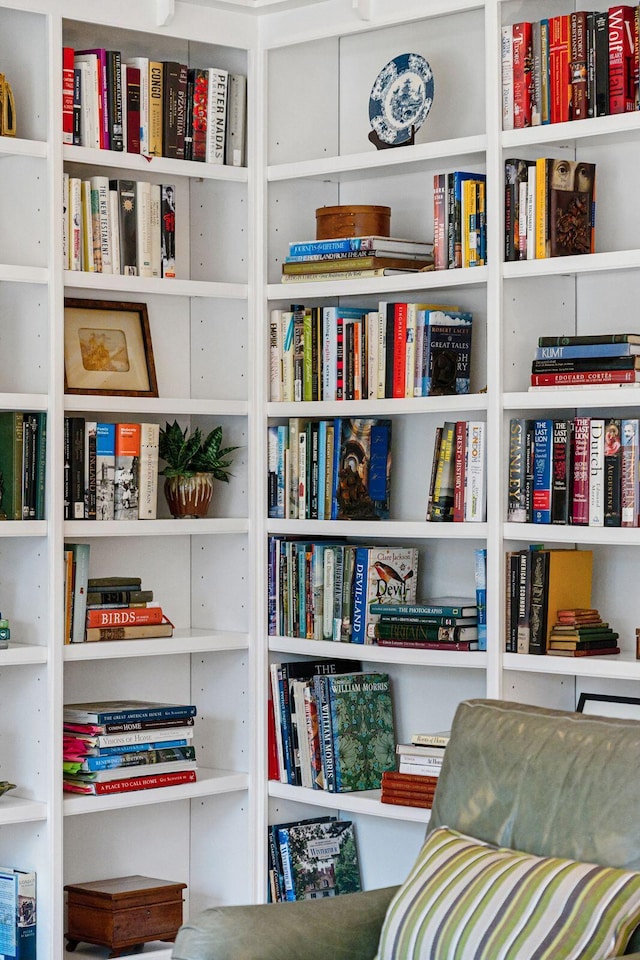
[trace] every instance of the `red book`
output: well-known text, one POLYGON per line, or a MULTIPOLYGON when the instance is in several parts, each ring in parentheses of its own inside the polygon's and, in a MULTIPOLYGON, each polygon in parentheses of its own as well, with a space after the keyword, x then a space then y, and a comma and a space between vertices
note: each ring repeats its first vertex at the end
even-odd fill
POLYGON ((74 50, 70 47, 63 47, 62 56, 62 103, 63 125, 63 144, 73 144, 73 108, 74 86, 74 50))
POLYGON ((615 384, 622 384, 640 382, 640 371, 632 370, 613 370, 576 371, 553 373, 537 373, 531 375, 531 386, 563 386, 615 384))
POLYGON ((141 625, 155 625, 163 622, 163 610, 159 607, 134 608, 106 609, 95 609, 87 611, 86 624, 90 628, 103 627, 141 625))
POLYGON ((614 114, 636 110, 635 95, 635 16, 634 7, 630 5, 617 5, 609 8, 609 113, 614 114))
POLYGON ((590 434, 590 417, 578 417, 574 419, 573 462, 573 474, 571 520, 574 525, 588 525, 589 515, 589 456, 590 434))
POLYGON ((587 58, 587 13, 583 11, 570 13, 570 64, 571 86, 571 119, 575 120, 587 118, 588 114, 587 75, 588 71, 587 58))
POLYGON ((399 302, 395 304, 394 317, 393 375, 392 398, 405 398, 406 356, 407 303, 399 302))
POLYGON ((125 778, 111 781, 77 784, 63 780, 63 787, 64 791, 88 794, 109 794, 127 792, 162 787, 184 783, 196 782, 197 777, 194 769, 162 774, 125 778))
POLYGON ((454 489, 453 518, 453 522, 464 522, 465 472, 467 431, 467 421, 457 421, 455 432, 454 489))
POLYGON ((528 22, 513 23, 512 30, 513 89, 514 102, 513 106, 514 118, 514 128, 517 129, 531 126, 531 90, 532 74, 531 70, 532 60, 532 24, 528 22))
POLYGON ((549 18, 549 68, 551 113, 550 118, 552 123, 569 121, 570 117, 571 89, 570 60, 569 14, 549 18))
POLYGON ((127 122, 126 137, 126 148, 129 153, 140 153, 140 69, 126 64, 126 101, 127 107, 126 118, 127 122))

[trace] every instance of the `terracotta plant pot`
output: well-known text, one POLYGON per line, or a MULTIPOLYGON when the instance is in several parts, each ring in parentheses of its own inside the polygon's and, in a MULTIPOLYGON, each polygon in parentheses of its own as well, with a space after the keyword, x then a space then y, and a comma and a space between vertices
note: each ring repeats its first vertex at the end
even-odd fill
POLYGON ((201 472, 189 477, 181 476, 165 477, 164 492, 171 515, 175 518, 201 518, 207 516, 212 495, 214 478, 212 474, 201 472))

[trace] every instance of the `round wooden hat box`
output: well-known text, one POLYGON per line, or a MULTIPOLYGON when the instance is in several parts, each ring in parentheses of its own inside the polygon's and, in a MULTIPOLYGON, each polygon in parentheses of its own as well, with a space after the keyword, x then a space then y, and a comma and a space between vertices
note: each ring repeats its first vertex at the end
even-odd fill
POLYGON ((374 236, 390 237, 390 230, 391 208, 386 206, 364 205, 340 205, 323 207, 316 209, 316 240, 322 240, 345 237, 374 236))

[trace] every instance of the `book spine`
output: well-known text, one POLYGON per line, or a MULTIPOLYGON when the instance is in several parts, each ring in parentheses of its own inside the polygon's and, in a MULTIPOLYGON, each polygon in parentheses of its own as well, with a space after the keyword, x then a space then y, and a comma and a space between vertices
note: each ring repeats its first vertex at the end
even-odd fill
POLYGON ((604 482, 604 432, 605 424, 603 419, 591 418, 590 423, 589 462, 589 526, 604 526, 604 501, 605 497, 604 482))
POLYGON ((571 521, 574 525, 588 525, 589 519, 589 453, 590 431, 590 419, 585 417, 577 417, 574 421, 573 462, 571 521))
POLYGON ((533 489, 533 504, 532 519, 534 523, 545 524, 551 522, 551 486, 552 464, 552 441, 553 421, 545 419, 534 420, 534 466, 533 489))

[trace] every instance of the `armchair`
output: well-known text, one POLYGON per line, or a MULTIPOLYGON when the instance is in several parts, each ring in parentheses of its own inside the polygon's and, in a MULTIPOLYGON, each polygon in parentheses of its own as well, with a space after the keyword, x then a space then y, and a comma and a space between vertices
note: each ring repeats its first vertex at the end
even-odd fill
MULTIPOLYGON (((599 718, 500 701, 472 700, 460 704, 455 716, 427 834, 444 825, 476 839, 545 857, 559 857, 640 871, 640 819, 637 814, 640 794, 640 724, 634 721, 599 718)), ((397 888, 390 887, 325 900, 252 906, 212 908, 194 917, 180 929, 173 949, 173 960, 374 960, 387 908, 397 888)), ((637 929, 628 946, 627 960, 640 960, 640 937, 637 929)))

